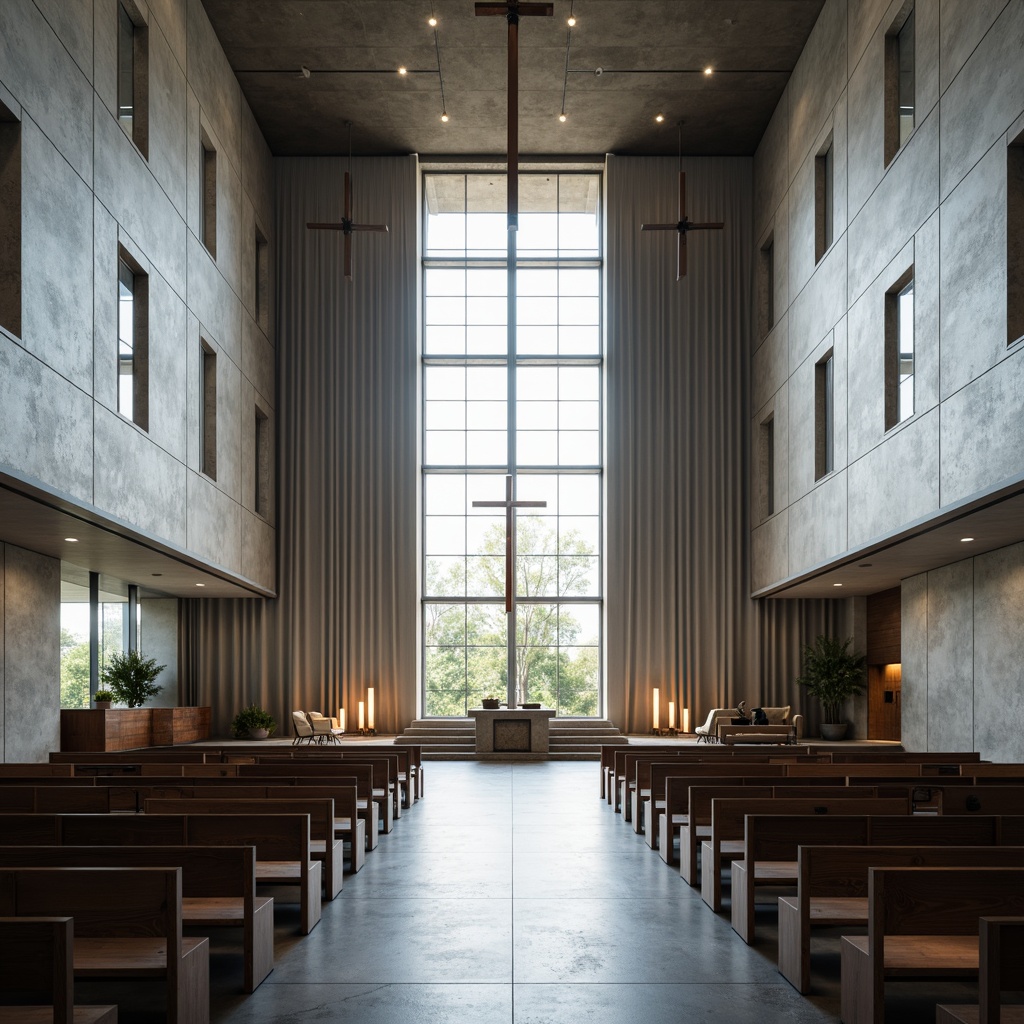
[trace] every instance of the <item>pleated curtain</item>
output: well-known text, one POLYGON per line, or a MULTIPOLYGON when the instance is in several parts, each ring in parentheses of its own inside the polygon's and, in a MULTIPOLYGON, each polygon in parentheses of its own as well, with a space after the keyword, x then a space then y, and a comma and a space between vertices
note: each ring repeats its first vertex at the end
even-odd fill
POLYGON ((342 182, 347 160, 330 158, 276 159, 277 373, 277 484, 278 598, 269 600, 184 601, 181 608, 180 651, 186 694, 196 703, 212 705, 215 732, 223 735, 238 708, 255 700, 270 710, 288 734, 292 709, 318 710, 331 716, 344 705, 350 729, 356 725, 357 704, 374 687, 377 731, 398 732, 415 716, 417 661, 417 193, 417 158, 356 158, 351 164, 356 223, 388 223, 390 234, 353 234, 353 282, 343 280, 342 233, 308 231, 306 221, 339 222, 343 213, 342 182))
POLYGON ((834 601, 751 600, 749 571, 750 417, 751 343, 754 329, 752 161, 747 158, 684 158, 688 218, 697 222, 724 222, 724 229, 688 233, 688 275, 676 282, 676 232, 640 232, 641 223, 675 223, 678 219, 678 159, 610 156, 607 160, 607 526, 607 713, 621 728, 642 733, 652 729, 652 689, 659 688, 662 726, 667 724, 667 702, 689 710, 692 729, 715 707, 791 704, 811 714, 794 682, 800 670, 800 651, 817 633, 846 630, 846 603, 834 601))

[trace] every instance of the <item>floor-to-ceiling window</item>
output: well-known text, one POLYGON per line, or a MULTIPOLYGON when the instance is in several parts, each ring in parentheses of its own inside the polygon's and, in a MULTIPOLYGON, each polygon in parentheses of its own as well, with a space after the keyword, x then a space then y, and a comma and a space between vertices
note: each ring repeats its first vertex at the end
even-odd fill
POLYGON ((508 265, 504 175, 485 173, 424 174, 423 328, 422 379, 423 417, 422 508, 423 711, 428 716, 460 716, 487 696, 554 706, 560 715, 593 716, 601 712, 602 403, 601 177, 593 172, 521 174, 517 258, 508 265), (513 499, 546 505, 516 510, 512 565, 506 563, 506 511, 499 507, 474 507, 474 501, 504 502, 509 477, 513 499), (515 580, 507 613, 506 580, 515 580))

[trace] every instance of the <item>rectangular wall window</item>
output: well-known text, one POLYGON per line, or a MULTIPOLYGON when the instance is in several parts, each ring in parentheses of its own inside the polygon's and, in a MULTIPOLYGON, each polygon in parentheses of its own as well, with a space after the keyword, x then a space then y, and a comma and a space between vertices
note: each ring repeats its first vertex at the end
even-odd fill
POLYGON ((117 38, 118 87, 117 92, 118 120, 124 131, 135 143, 144 156, 148 156, 148 29, 137 7, 131 0, 121 0, 117 6, 118 27, 117 38))
POLYGON ((759 274, 758 278, 760 335, 764 339, 775 325, 774 291, 775 293, 774 235, 761 247, 759 259, 759 274))
POLYGON ((119 414, 148 430, 148 278, 122 249, 118 264, 117 406, 119 414))
POLYGON ((761 424, 759 443, 759 451, 761 468, 762 508, 761 519, 765 519, 775 514, 775 453, 774 416, 761 424))
POLYGON ((271 446, 270 442, 269 417, 256 405, 255 410, 254 448, 254 460, 255 512, 264 518, 269 518, 270 512, 271 446))
POLYGON ((542 703, 572 717, 600 714, 602 610, 602 307, 601 178, 597 173, 550 173, 520 175, 520 214, 514 259, 509 260, 504 175, 490 173, 424 174, 422 407, 423 411, 422 520, 423 706, 427 716, 463 716, 485 696, 542 703), (507 478, 511 478, 513 499, 546 503, 517 512, 510 570, 507 574, 505 507, 477 507, 475 501, 505 501, 507 478), (506 586, 512 609, 506 613, 506 586))
POLYGON ((217 235, 217 154, 205 132, 203 132, 200 147, 201 165, 200 170, 201 174, 200 195, 201 200, 200 211, 201 218, 200 237, 209 254, 216 259, 217 235))
POLYGON ((914 289, 913 268, 910 268, 885 296, 885 426, 887 431, 914 414, 914 377, 915 355, 914 310, 914 289))
POLYGON ((267 239, 257 225, 255 229, 254 301, 255 311, 255 317, 257 324, 265 333, 269 333, 269 247, 267 239))
POLYGON ((217 356, 205 341, 201 341, 201 389, 200 412, 200 437, 201 469, 204 474, 215 480, 217 476, 217 356))
POLYGON ((1008 343, 1012 344, 1024 336, 1024 132, 1007 149, 1007 327, 1008 343))
POLYGON ((887 165, 908 139, 915 127, 915 19, 914 8, 905 6, 885 37, 885 161, 887 165))
POLYGON ((815 366, 815 480, 820 479, 833 471, 834 467, 834 357, 831 351, 815 366))
POLYGON ((815 159, 815 262, 819 261, 832 244, 834 239, 834 146, 831 136, 825 146, 815 159))
POLYGON ((0 101, 0 325, 16 337, 21 337, 22 182, 21 159, 21 124, 12 112, 0 101))

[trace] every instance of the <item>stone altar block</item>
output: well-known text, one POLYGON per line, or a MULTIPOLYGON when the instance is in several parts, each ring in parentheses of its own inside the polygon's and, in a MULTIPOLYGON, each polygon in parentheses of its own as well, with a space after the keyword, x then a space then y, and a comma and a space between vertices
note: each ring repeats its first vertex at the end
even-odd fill
POLYGON ((476 721, 476 753, 493 755, 510 754, 547 754, 549 750, 549 722, 556 713, 554 709, 544 708, 533 710, 518 708, 483 709, 474 707, 467 712, 476 721))

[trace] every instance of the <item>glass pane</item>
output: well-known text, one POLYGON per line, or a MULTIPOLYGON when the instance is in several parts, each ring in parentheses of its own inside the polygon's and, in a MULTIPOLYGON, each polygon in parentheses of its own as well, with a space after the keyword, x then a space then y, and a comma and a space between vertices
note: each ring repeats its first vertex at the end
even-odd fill
POLYGON ((426 559, 424 592, 427 597, 447 596, 449 597, 466 596, 466 568, 465 559, 461 557, 435 557, 426 559))
POLYGON ((118 411, 127 418, 133 418, 134 376, 134 301, 135 275, 123 261, 118 261, 118 411))
POLYGON ((524 430, 557 429, 558 423, 558 404, 554 402, 543 402, 523 401, 517 403, 517 427, 520 431, 524 430))
POLYGON ((505 326, 507 322, 507 298, 503 297, 477 297, 469 298, 466 302, 466 322, 475 325, 498 325, 505 326))
POLYGON ((507 464, 507 433, 503 431, 469 431, 466 435, 466 462, 470 465, 502 466, 507 464))
POLYGON ((555 212, 538 214, 520 213, 517 243, 517 251, 525 256, 556 256, 558 247, 559 218, 555 212))
POLYGON ((448 515, 463 515, 466 510, 466 477, 446 474, 424 477, 424 511, 427 516, 448 515))
POLYGON ((562 604, 560 608, 558 642, 561 646, 576 645, 598 646, 600 638, 600 606, 596 604, 562 604))
POLYGON ((495 517, 493 509, 487 509, 488 516, 466 516, 467 553, 478 554, 499 555, 504 558, 505 548, 505 516, 495 517))
POLYGON ((559 536, 558 547, 560 553, 577 555, 582 554, 596 555, 599 551, 600 539, 600 520, 596 515, 588 517, 560 517, 558 523, 559 536))
POLYGON ((595 355, 600 352, 601 344, 600 328, 595 326, 561 326, 558 331, 558 350, 560 355, 595 355))
POLYGON ((553 325, 543 326, 535 326, 521 327, 517 329, 517 347, 520 354, 527 355, 554 355, 559 349, 559 330, 553 325))
POLYGON ((558 396, 558 369, 551 367, 520 367, 517 372, 517 395, 519 399, 524 401, 535 400, 555 400, 558 396))
POLYGON ((451 296, 460 297, 466 294, 466 273, 465 269, 433 268, 427 268, 424 275, 424 292, 427 297, 438 296, 451 296))
POLYGON ((424 549, 427 556, 447 554, 452 555, 461 555, 466 553, 466 519, 461 516, 430 516, 425 517, 425 528, 424 549))
POLYGON ((590 296, 597 297, 600 293, 600 272, 598 267, 589 268, 577 268, 559 269, 558 274, 559 291, 562 296, 590 296))
POLYGON ((477 367, 471 366, 466 369, 466 385, 469 396, 476 400, 506 400, 508 392, 507 372, 504 367, 477 367))
POLYGON ((503 604, 481 604, 467 606, 467 644, 476 648, 491 647, 500 648, 503 657, 506 646, 507 636, 507 618, 503 604))
POLYGON ((573 431, 563 430, 558 433, 558 461, 561 466, 588 466, 597 465, 599 458, 599 435, 597 431, 573 431))
POLYGON ((557 452, 558 442, 558 434, 554 431, 517 431, 517 464, 521 466, 543 466, 552 464, 552 457, 557 452))
POLYGON ((66 580, 61 580, 60 659, 60 707, 65 708, 85 709, 90 706, 89 588, 66 580))
POLYGON ((557 547, 557 519, 551 516, 521 514, 517 517, 516 528, 516 541, 517 555, 522 560, 519 568, 521 572, 530 570, 527 561, 531 556, 556 553, 557 547))
POLYGON ((508 336, 506 326, 485 326, 475 325, 467 328, 467 350, 469 354, 478 355, 503 355, 507 353, 508 336))
POLYGON ((430 430, 461 430, 466 428, 466 404, 461 402, 437 401, 425 402, 425 429, 430 430))
POLYGON ((466 396, 466 370, 462 367, 427 366, 425 370, 425 399, 430 400, 464 400, 466 396))
POLYGON ((516 587, 517 597, 524 598, 558 596, 559 592, 558 564, 559 560, 556 555, 530 554, 519 552, 517 556, 516 587))
POLYGON ((526 326, 533 325, 549 325, 558 323, 558 301, 555 297, 534 296, 530 297, 520 295, 517 301, 517 313, 518 323, 526 326))
POLYGON ((559 426, 564 430, 586 430, 597 431, 600 425, 600 407, 598 402, 562 402, 559 408, 559 426))
MULTIPOLYGON (((424 634, 426 645, 436 647, 463 647, 465 643, 466 621, 466 605, 429 604, 425 604, 424 634)), ((463 655, 460 649, 460 660, 463 655)))
POLYGON ((599 595, 599 558, 572 554, 559 556, 558 592, 562 595, 595 597, 599 595))
POLYGON ((599 661, 599 649, 595 646, 561 648, 559 652, 559 684, 557 709, 560 715, 593 716, 598 713, 599 661))
POLYGON ((564 476, 559 477, 559 511, 563 516, 594 515, 600 511, 600 477, 596 475, 564 476))
POLYGON ((132 132, 134 108, 134 43, 135 27, 124 6, 119 3, 118 8, 118 119, 130 136, 132 132))
POLYGON ((599 371, 596 367, 563 367, 558 370, 558 378, 559 398, 563 400, 588 400, 597 401, 599 397, 600 382, 599 371))
POLYGON ((582 297, 562 296, 559 301, 559 323, 570 325, 598 325, 600 318, 599 300, 595 297, 582 297))
POLYGON ((466 434, 462 431, 438 431, 426 431, 424 460, 426 464, 438 466, 460 466, 466 463, 466 434))
POLYGON ((460 327, 446 326, 424 326, 424 350, 426 354, 434 355, 440 354, 463 355, 466 350, 466 330, 460 327))
MULTIPOLYGON (((493 554, 479 555, 471 555, 467 560, 467 595, 475 597, 488 597, 505 596, 505 576, 504 535, 501 539, 501 551, 493 554)), ((489 550, 493 551, 498 545, 494 542, 489 550)))
POLYGON ((900 146, 906 142, 914 128, 915 118, 915 18, 912 9, 897 37, 899 64, 899 82, 898 89, 900 146))
POLYGON ((487 268, 475 269, 471 268, 466 271, 466 296, 484 296, 499 297, 505 299, 507 295, 508 274, 504 268, 497 269, 487 268))
POLYGON ((450 297, 444 296, 432 297, 428 296, 425 301, 424 321, 426 325, 464 325, 466 321, 466 300, 462 297, 450 297))

